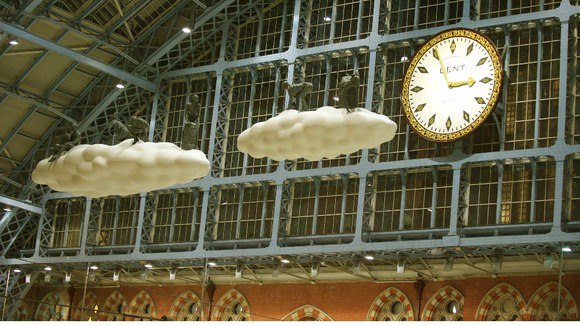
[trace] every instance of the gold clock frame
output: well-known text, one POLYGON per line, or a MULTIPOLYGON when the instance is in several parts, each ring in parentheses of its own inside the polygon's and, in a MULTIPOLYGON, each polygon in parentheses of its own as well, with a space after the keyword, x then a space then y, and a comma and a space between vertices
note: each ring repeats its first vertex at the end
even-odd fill
POLYGON ((427 41, 412 58, 403 78, 401 98, 403 110, 405 116, 409 124, 416 133, 422 137, 430 141, 441 142, 453 142, 465 137, 481 126, 490 115, 497 103, 503 83, 503 70, 498 50, 490 39, 486 36, 474 30, 463 28, 455 28, 440 32, 427 41), (417 122, 413 114, 409 99, 409 91, 411 76, 419 61, 427 51, 440 42, 453 37, 463 37, 471 39, 482 45, 489 54, 492 61, 495 74, 494 85, 490 99, 479 117, 465 128, 455 132, 447 134, 442 134, 430 131, 417 122))

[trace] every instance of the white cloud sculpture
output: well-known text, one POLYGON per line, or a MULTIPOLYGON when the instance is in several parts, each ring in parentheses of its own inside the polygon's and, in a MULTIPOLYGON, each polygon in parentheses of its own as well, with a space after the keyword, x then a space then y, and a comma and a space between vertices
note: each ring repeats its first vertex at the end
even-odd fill
POLYGON ((39 184, 45 184, 54 190, 68 192, 74 195, 97 198, 112 195, 127 195, 161 189, 177 184, 187 183, 195 179, 203 177, 209 173, 210 165, 204 153, 198 150, 183 150, 174 144, 163 142, 159 143, 141 142, 131 146, 133 139, 128 139, 114 146, 101 144, 89 145, 78 145, 52 163, 45 159, 39 162, 32 174, 32 180, 39 184))
POLYGON ((346 109, 339 109, 329 106, 325 106, 313 111, 300 112, 295 110, 286 110, 277 116, 256 124, 239 135, 237 144, 240 151, 256 158, 268 157, 275 160, 294 160, 300 158, 315 161, 325 158, 333 158, 343 154, 349 154, 364 148, 372 148, 377 147, 382 143, 392 140, 398 126, 386 116, 372 112, 362 108, 358 108, 353 112, 347 114, 346 109))

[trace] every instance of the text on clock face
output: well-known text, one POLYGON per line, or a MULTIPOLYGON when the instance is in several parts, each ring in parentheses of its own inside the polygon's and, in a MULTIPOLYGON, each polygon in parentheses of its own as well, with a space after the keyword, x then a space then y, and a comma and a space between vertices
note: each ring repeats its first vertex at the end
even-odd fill
MULTIPOLYGON (((464 64, 461 65, 451 66, 446 67, 447 74, 448 73, 463 71, 465 69, 466 65, 464 64)), ((443 74, 443 69, 439 68, 440 74, 443 74)))

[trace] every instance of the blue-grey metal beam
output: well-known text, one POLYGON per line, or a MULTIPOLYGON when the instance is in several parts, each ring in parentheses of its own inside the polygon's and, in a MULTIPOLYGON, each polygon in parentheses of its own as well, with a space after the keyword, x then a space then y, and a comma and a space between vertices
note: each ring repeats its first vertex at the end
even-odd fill
POLYGON ((116 77, 125 82, 127 82, 150 91, 154 91, 156 87, 154 83, 149 81, 142 77, 133 74, 86 56, 55 43, 51 41, 38 36, 16 26, 0 21, 0 29, 6 33, 29 41, 37 44, 45 48, 70 58, 75 61, 88 65, 112 76, 116 77))
POLYGON ((42 208, 38 206, 31 203, 20 200, 3 195, 0 195, 0 203, 2 203, 9 206, 22 209, 36 213, 41 214, 43 210, 42 208))
MULTIPOLYGON (((172 38, 162 46, 155 51, 145 62, 148 66, 156 62, 164 55, 174 47, 186 38, 190 36, 190 34, 182 33, 178 33, 172 38)), ((191 29, 192 31, 200 27, 218 14, 224 9, 234 2, 236 0, 223 0, 208 9, 207 8, 204 12, 196 21, 194 25, 191 29)))

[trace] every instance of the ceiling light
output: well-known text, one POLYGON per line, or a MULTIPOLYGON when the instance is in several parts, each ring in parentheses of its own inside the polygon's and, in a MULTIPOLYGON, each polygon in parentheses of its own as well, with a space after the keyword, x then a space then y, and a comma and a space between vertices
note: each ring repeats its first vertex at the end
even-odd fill
POLYGON ((147 264, 144 264, 144 267, 148 269, 154 268, 153 267, 153 265, 149 263, 145 263, 147 264))
POLYGON ((11 36, 9 38, 9 44, 14 45, 18 45, 19 43, 17 39, 15 37, 11 36))
POLYGON ((334 96, 336 97, 332 98, 335 100, 333 101, 339 101, 339 97, 334 96))
POLYGON ((402 258, 403 259, 399 259, 397 263, 397 268, 396 273, 404 273, 405 271, 406 260, 402 258))
POLYGON ((187 27, 183 27, 182 30, 183 32, 188 34, 191 33, 191 29, 190 28, 186 26, 187 27))
POLYGON ((27 274, 26 276, 25 274, 25 283, 30 283, 31 281, 31 274, 27 274))
POLYGON ((19 268, 14 268, 13 271, 15 273, 20 273, 23 271, 19 268))
POLYGON ((243 276, 243 266, 239 265, 241 266, 237 266, 236 269, 235 274, 235 278, 242 278, 243 276))
POLYGON ((114 271, 113 277, 113 281, 119 281, 120 272, 118 271, 114 271))
POLYGON ((98 266, 96 265, 91 265, 90 268, 92 270, 98 270, 98 266))
POLYGON ((10 206, 6 206, 2 209, 6 212, 11 212, 12 210, 10 206))
POLYGON ((66 272, 68 273, 65 273, 64 283, 70 283, 71 281, 72 273, 70 272, 66 272))
POLYGON ((365 255, 364 258, 368 260, 374 260, 374 256, 370 255, 365 255))
POLYGON ((323 18, 324 21, 329 22, 332 20, 331 17, 326 16, 326 17, 323 18))
POLYGON ((214 267, 217 266, 217 263, 213 262, 214 261, 209 261, 208 264, 210 267, 214 267))
POLYGON ((53 269, 49 266, 46 266, 44 269, 47 271, 51 271, 53 269))
POLYGON ((116 88, 120 89, 124 89, 125 87, 123 83, 120 82, 116 84, 116 88))
POLYGON ((569 246, 566 246, 562 247, 562 252, 572 252, 572 248, 569 246))
POLYGON ((289 260, 284 258, 285 259, 282 259, 279 261, 285 264, 290 263, 290 261, 289 260))
POLYGON ((174 280, 176 279, 177 267, 172 267, 169 272, 169 278, 170 280, 174 280))
POLYGON ((400 60, 402 61, 400 62, 404 62, 408 61, 408 57, 405 55, 403 55, 400 60))

